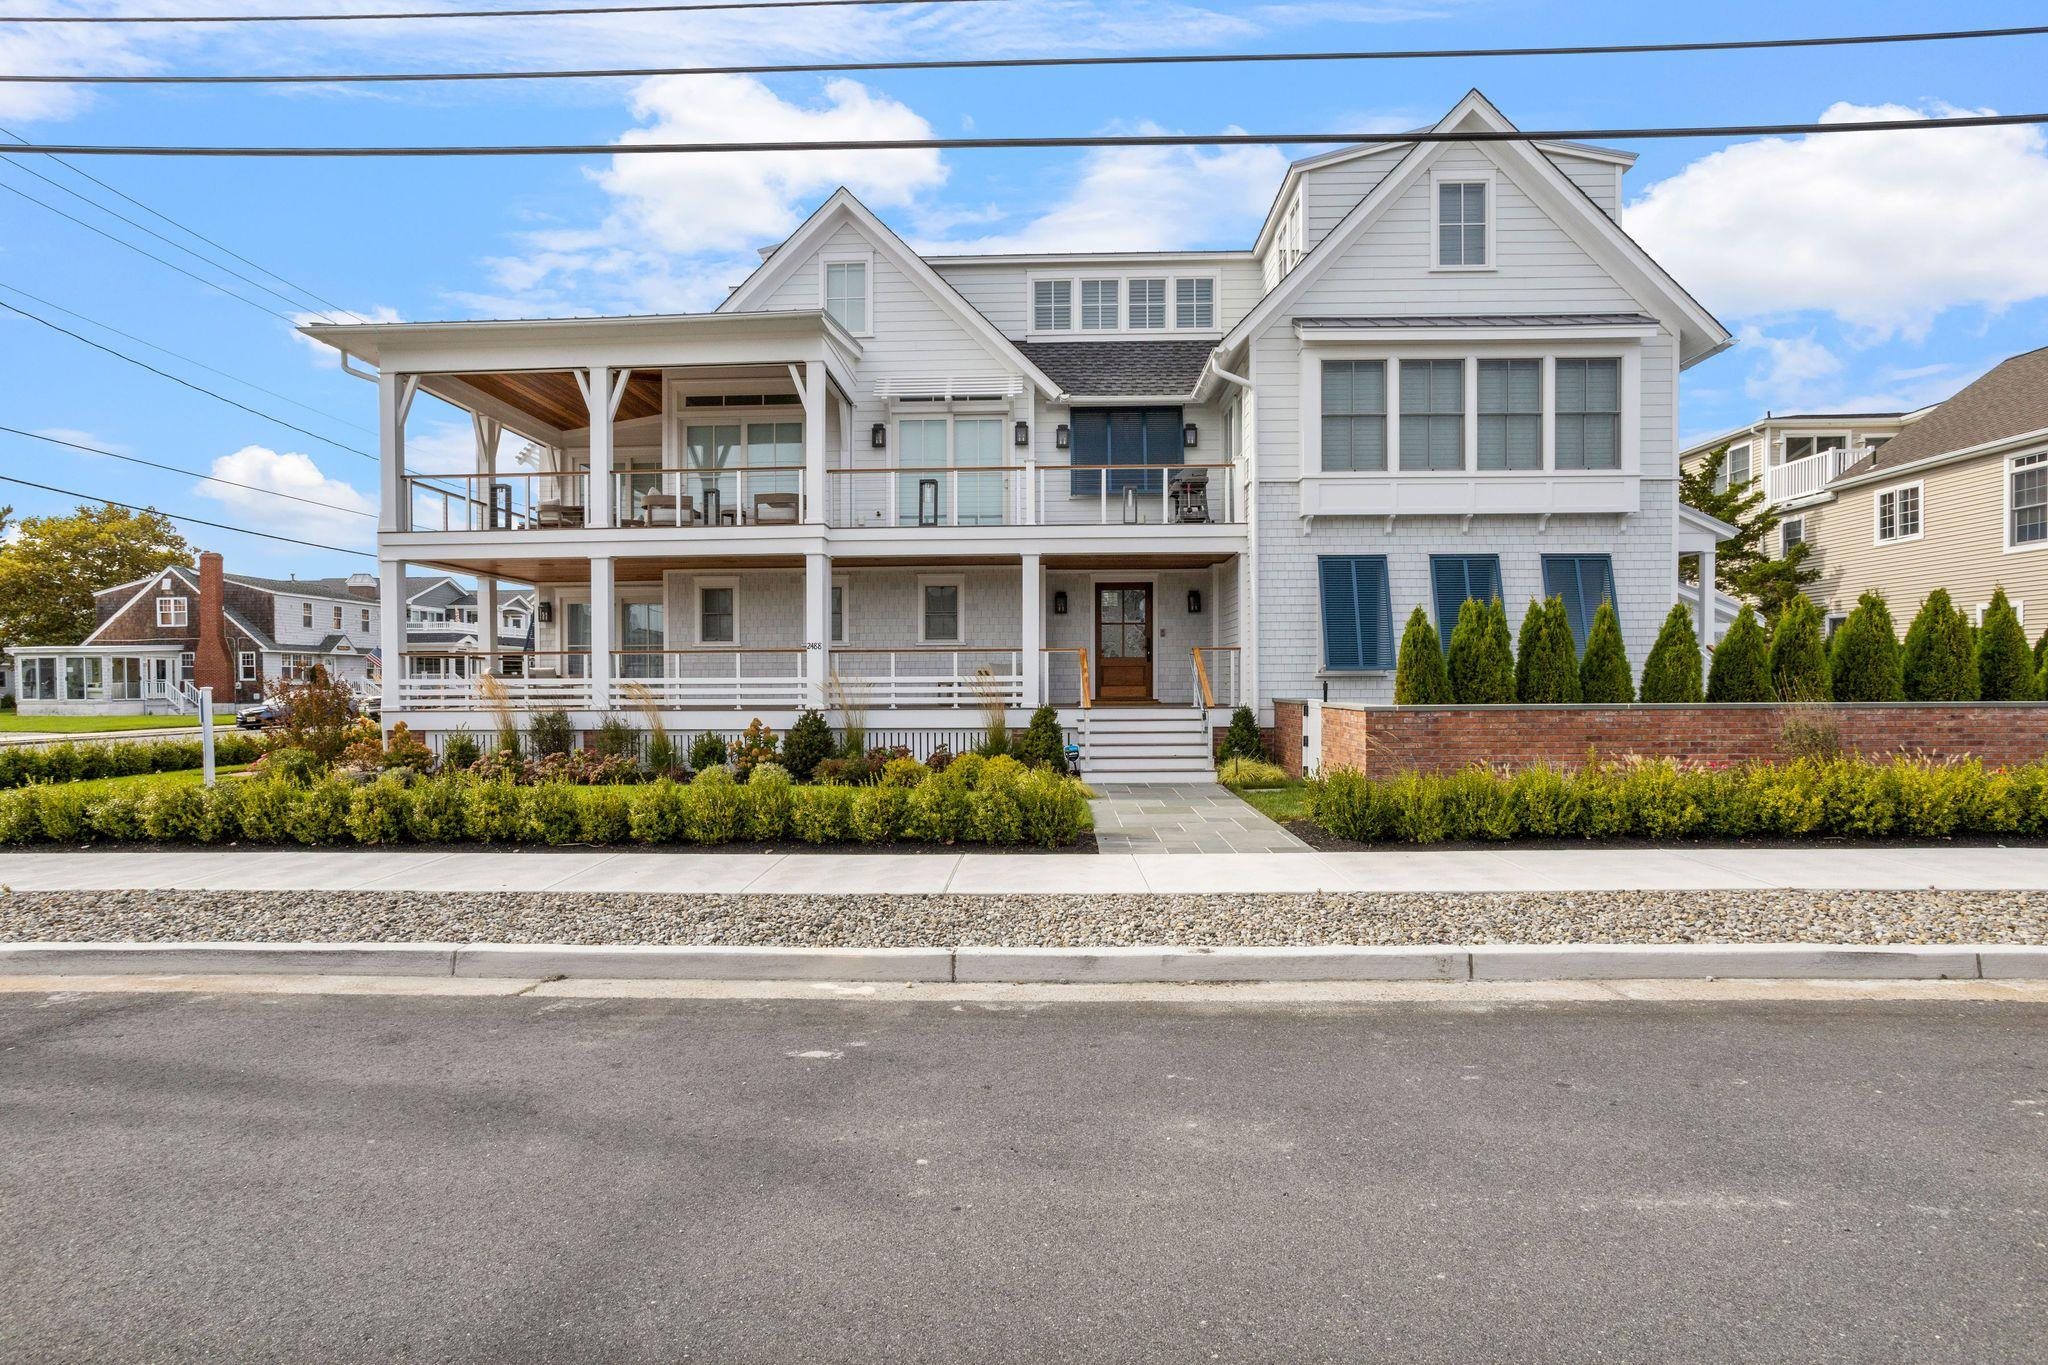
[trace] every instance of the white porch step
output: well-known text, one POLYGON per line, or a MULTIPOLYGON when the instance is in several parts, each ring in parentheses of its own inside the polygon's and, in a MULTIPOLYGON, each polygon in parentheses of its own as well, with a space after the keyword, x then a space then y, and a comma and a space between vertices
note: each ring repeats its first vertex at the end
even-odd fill
POLYGON ((1213 774, 1212 737, 1207 713, 1190 709, 1156 708, 1095 708, 1083 713, 1081 721, 1081 769, 1084 779, 1112 783, 1173 783, 1203 780, 1213 774))

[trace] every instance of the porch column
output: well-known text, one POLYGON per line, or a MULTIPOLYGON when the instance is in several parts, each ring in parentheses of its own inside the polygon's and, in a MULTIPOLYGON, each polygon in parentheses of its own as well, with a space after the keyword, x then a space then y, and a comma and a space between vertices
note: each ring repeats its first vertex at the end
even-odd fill
POLYGON ((406 667, 404 659, 406 595, 404 587, 407 565, 402 561, 385 561, 380 564, 378 585, 379 605, 379 645, 381 657, 381 703, 384 716, 389 717, 401 709, 400 689, 406 667))
POLYGON ((826 493, 826 372, 822 361, 814 359, 804 363, 802 398, 805 415, 804 466, 803 480, 806 521, 823 525, 827 520, 826 493))
POLYGON ((1034 710, 1042 704, 1042 650, 1044 631, 1043 604, 1043 571, 1041 555, 1027 552, 1021 556, 1021 671, 1022 683, 1021 706, 1034 710))
POLYGON ((804 588, 804 678, 808 704, 822 707, 826 699, 826 686, 830 671, 830 621, 831 559, 828 553, 806 553, 804 588))
POLYGON ((486 672, 497 673, 501 667, 498 655, 497 617, 499 606, 498 583, 493 573, 479 576, 476 596, 479 621, 479 648, 487 656, 484 667, 486 672))
POLYGON ((1709 651, 1716 640, 1714 604, 1715 598, 1716 549, 1710 546, 1699 554, 1699 638, 1703 653, 1709 651))
POLYGON ((614 635, 617 610, 615 599, 615 565, 611 555, 593 556, 590 562, 590 654, 588 672, 591 688, 590 709, 601 711, 609 709, 613 666, 614 635))
POLYGON ((378 379, 378 398, 380 453, 380 532, 391 533, 409 529, 410 511, 405 475, 405 420, 418 384, 418 376, 380 372, 378 379))
POLYGON ((470 488, 473 520, 466 523, 482 529, 497 529, 494 489, 497 466, 497 449, 503 426, 496 419, 472 412, 472 424, 475 437, 476 477, 470 488))
POLYGON ((574 372, 585 400, 589 423, 589 463, 585 504, 585 525, 608 528, 614 524, 613 507, 614 473, 613 421, 631 374, 630 370, 615 371, 609 367, 599 366, 574 372))

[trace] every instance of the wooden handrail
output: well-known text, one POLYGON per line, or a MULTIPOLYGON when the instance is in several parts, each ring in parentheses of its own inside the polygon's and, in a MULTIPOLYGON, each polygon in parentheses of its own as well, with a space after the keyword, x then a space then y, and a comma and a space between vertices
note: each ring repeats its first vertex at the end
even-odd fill
POLYGON ((1215 704, 1211 685, 1201 646, 1193 646, 1192 653, 1200 693, 1205 708, 1213 708, 1215 704))
POLYGON ((985 653, 1019 653, 1022 646, 1012 645, 946 645, 856 646, 834 644, 829 647, 832 654, 866 654, 911 653, 919 652, 964 654, 985 653))
POLYGON ((1088 651, 1086 647, 1066 646, 1041 646, 1041 653, 1073 653, 1077 660, 1080 684, 1080 707, 1085 710, 1092 708, 1092 693, 1089 676, 1088 651))
POLYGON ((687 647, 615 647, 611 652, 615 655, 719 655, 742 654, 801 654, 806 651, 803 645, 783 646, 760 646, 746 647, 713 644, 687 647))

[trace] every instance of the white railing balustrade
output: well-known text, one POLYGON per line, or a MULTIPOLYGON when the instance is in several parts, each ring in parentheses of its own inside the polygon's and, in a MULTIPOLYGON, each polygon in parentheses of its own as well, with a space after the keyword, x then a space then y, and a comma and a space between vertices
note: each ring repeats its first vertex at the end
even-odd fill
POLYGON ((1040 525, 1186 525, 1234 523, 1239 517, 1230 464, 1159 466, 1040 464, 1031 462, 1015 466, 900 466, 827 470, 826 522, 832 526, 886 528, 1040 525))
POLYGON ((1024 467, 961 466, 911 466, 826 471, 826 521, 832 526, 846 528, 997 526, 1031 524, 1027 500, 1029 484, 1024 467))
POLYGON ((620 527, 717 529, 722 527, 796 525, 807 519, 802 466, 759 466, 660 468, 620 471, 615 477, 614 497, 620 527))
POLYGON ((805 649, 797 647, 712 648, 634 649, 616 651, 613 656, 612 706, 626 709, 650 700, 662 708, 700 708, 797 707, 811 703, 804 665, 805 649))
POLYGON ((1229 523, 1237 521, 1230 464, 1190 464, 1174 466, 1090 465, 1039 465, 1035 469, 1037 525, 1175 525, 1229 523))
POLYGON ((399 680, 399 703, 404 709, 488 711, 499 704, 515 710, 589 708, 593 702, 587 651, 532 652, 520 651, 480 652, 408 651, 401 655, 403 672, 399 680))
POLYGON ((830 654, 830 672, 825 699, 828 704, 889 708, 908 706, 972 707, 992 704, 1019 705, 1023 697, 1023 651, 1014 647, 971 647, 931 646, 890 649, 833 648, 830 654))
POLYGON ((1774 504, 1819 494, 1848 469, 1871 455, 1874 451, 1862 445, 1828 450, 1765 468, 1764 489, 1768 503, 1774 504))
POLYGON ((587 478, 581 471, 540 473, 405 475, 407 519, 405 529, 413 531, 492 531, 571 528, 584 526, 587 478))

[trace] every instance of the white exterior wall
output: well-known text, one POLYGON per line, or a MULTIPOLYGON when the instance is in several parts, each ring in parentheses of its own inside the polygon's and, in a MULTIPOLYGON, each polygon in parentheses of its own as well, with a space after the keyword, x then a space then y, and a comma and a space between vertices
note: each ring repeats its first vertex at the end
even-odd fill
POLYGON ((379 610, 375 603, 358 600, 344 601, 328 598, 297 596, 281 593, 276 597, 276 623, 272 638, 285 652, 303 652, 316 646, 329 636, 338 633, 345 635, 353 648, 366 651, 378 647, 379 610), (313 623, 310 628, 303 624, 303 608, 309 601, 313 608, 313 623), (337 628, 333 623, 333 612, 338 605, 343 611, 343 624, 337 628), (362 613, 366 608, 370 613, 368 630, 362 628, 362 613))
MULTIPOLYGON (((1081 263, 1040 264, 1035 261, 999 260, 984 264, 945 264, 934 269, 1008 337, 1021 340, 1030 334, 1029 299, 1031 278, 1035 275, 1214 274, 1219 278, 1216 308, 1217 333, 1227 331, 1255 305, 1264 292, 1259 264, 1247 256, 1215 258, 1199 254, 1184 256, 1163 255, 1154 261, 1107 258, 1081 263)), ((1095 334, 1077 329, 1063 335, 1077 341, 1093 340, 1095 334)), ((1171 330, 1157 334, 1162 337, 1182 335, 1171 330)))

